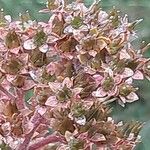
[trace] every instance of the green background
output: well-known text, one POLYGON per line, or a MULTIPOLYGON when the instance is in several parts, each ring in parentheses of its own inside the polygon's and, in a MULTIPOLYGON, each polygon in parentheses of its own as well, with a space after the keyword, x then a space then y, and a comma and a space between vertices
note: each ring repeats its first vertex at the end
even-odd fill
MULTIPOLYGON (((119 121, 121 120, 125 121, 138 120, 146 123, 140 133, 142 137, 142 143, 135 148, 138 150, 150 150, 150 83, 146 79, 144 82, 142 81, 134 83, 139 86, 139 91, 138 93, 140 97, 140 100, 129 105, 128 105, 124 108, 120 107, 117 103, 112 104, 113 108, 113 117, 114 119, 119 121)), ((150 42, 150 0, 102 0, 101 4, 103 9, 108 11, 113 7, 111 6, 116 6, 120 11, 121 9, 122 14, 128 14, 128 17, 129 15, 131 21, 136 19, 140 19, 142 18, 144 19, 142 23, 140 23, 136 29, 139 37, 139 39, 135 40, 134 45, 138 48, 139 43, 142 41, 150 42)), ((50 16, 46 14, 42 14, 38 13, 39 10, 46 7, 45 6, 46 0, 0 0, 0 8, 4 8, 4 10, 6 14, 10 14, 14 19, 17 19, 19 13, 22 13, 28 10, 32 18, 37 20, 44 21, 48 20, 50 16)), ((85 0, 86 4, 89 5, 92 3, 92 0, 85 0)), ((150 49, 145 55, 146 57, 150 57, 150 49)))

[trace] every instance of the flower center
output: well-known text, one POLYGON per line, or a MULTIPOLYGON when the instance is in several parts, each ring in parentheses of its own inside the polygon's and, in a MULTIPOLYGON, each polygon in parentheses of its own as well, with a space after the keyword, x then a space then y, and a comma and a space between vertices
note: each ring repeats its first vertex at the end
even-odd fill
POLYGON ((123 84, 122 86, 121 84, 119 91, 120 95, 124 96, 128 96, 133 90, 133 87, 132 86, 127 84, 123 84))
POLYGON ((112 77, 106 77, 105 81, 103 82, 102 87, 104 90, 105 91, 107 92, 111 90, 114 86, 114 81, 112 77))

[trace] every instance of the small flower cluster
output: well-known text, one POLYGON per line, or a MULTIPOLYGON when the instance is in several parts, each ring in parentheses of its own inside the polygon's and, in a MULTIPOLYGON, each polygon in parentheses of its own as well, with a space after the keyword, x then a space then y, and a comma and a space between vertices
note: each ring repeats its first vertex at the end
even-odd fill
POLYGON ((0 127, 1 147, 9 149, 22 150, 50 149, 63 150, 92 150, 96 149, 101 150, 111 149, 116 150, 132 150, 139 141, 138 133, 142 126, 140 122, 133 122, 130 124, 116 123, 109 117, 111 110, 106 105, 111 102, 115 101, 124 107, 126 103, 130 103, 139 99, 136 92, 138 88, 133 85, 133 80, 142 80, 145 78, 150 79, 150 58, 143 58, 143 53, 147 50, 150 45, 142 46, 139 50, 135 50, 131 42, 136 38, 135 27, 141 20, 137 20, 130 23, 126 14, 122 19, 119 15, 119 13, 114 7, 111 12, 107 13, 101 10, 99 4, 99 0, 96 0, 90 7, 86 7, 82 0, 78 0, 70 4, 65 0, 48 0, 47 8, 39 12, 52 13, 48 22, 42 22, 32 21, 28 13, 20 14, 20 21, 12 21, 10 16, 4 14, 2 9, 0 13, 0 114, 0 127), (27 101, 24 99, 27 92, 32 92, 32 97, 27 101))

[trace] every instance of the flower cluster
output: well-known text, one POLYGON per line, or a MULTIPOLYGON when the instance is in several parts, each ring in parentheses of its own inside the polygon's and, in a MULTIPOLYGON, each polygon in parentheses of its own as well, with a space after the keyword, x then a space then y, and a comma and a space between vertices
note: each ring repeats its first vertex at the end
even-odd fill
POLYGON ((141 20, 137 20, 130 23, 126 15, 121 18, 118 11, 114 8, 109 13, 102 11, 99 5, 99 0, 95 1, 89 8, 85 6, 82 0, 78 0, 70 4, 65 0, 48 0, 47 8, 39 11, 52 14, 48 22, 42 22, 32 21, 28 13, 20 14, 20 21, 12 21, 10 16, 4 14, 2 9, 0 13, 0 114, 0 126, 1 148, 20 150, 52 149, 61 150, 89 150, 100 149, 104 150, 108 149, 119 150, 132 150, 139 141, 138 133, 142 126, 140 122, 133 122, 130 124, 116 123, 109 117, 111 110, 106 105, 111 102, 115 101, 124 107, 126 103, 130 103, 139 99, 136 92, 139 89, 133 85, 133 80, 142 80, 145 78, 150 79, 150 58, 143 58, 143 54, 150 45, 143 46, 136 51, 132 45, 132 41, 136 38, 135 27, 141 20), (27 102, 25 99, 28 92, 33 94, 27 102))

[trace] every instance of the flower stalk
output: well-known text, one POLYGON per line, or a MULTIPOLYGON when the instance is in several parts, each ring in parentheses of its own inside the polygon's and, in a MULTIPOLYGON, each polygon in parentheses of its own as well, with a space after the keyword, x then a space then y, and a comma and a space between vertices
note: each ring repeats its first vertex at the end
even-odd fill
POLYGON ((36 143, 33 144, 29 146, 28 150, 36 150, 40 148, 45 146, 46 145, 51 144, 49 143, 54 143, 58 142, 66 144, 64 143, 66 143, 65 139, 59 136, 51 135, 50 135, 45 138, 36 143))
POLYGON ((7 96, 9 96, 7 97, 13 101, 16 100, 16 97, 2 86, 1 84, 0 86, 0 91, 1 91, 7 96))

